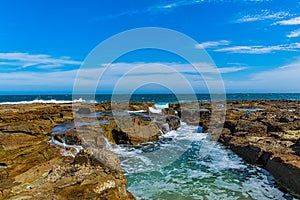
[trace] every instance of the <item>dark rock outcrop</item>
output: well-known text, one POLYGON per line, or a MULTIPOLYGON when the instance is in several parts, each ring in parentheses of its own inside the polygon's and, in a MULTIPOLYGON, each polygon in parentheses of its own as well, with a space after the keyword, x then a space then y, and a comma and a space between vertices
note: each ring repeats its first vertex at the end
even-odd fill
POLYGON ((168 123, 170 131, 171 130, 177 130, 180 126, 180 121, 179 117, 175 116, 167 116, 166 119, 167 124, 168 123))
POLYGON ((291 147, 292 149, 296 155, 300 156, 300 137, 295 143, 295 145, 294 143, 291 147))

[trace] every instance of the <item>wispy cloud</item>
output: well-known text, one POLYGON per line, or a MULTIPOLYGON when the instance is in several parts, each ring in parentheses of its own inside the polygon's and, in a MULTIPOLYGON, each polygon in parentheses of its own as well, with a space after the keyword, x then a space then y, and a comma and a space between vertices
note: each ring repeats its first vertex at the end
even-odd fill
POLYGON ((300 25, 300 17, 296 17, 286 20, 282 20, 274 23, 274 25, 300 25))
POLYGON ((149 9, 142 9, 138 10, 130 10, 114 14, 107 15, 96 17, 90 20, 91 22, 96 21, 102 21, 115 19, 125 16, 133 16, 137 14, 145 13, 149 12, 149 9))
POLYGON ((236 22, 239 23, 252 22, 256 21, 271 20, 277 20, 285 18, 291 15, 290 14, 290 13, 282 11, 278 12, 273 12, 269 10, 260 10, 262 11, 258 14, 250 15, 243 16, 243 17, 238 19, 236 22))
POLYGON ((102 67, 85 69, 58 71, 49 71, 45 72, 37 71, 17 71, 0 73, 0 85, 7 85, 7 88, 0 88, 0 91, 26 90, 31 91, 38 91, 42 90, 53 91, 61 91, 59 90, 71 91, 75 82, 76 81, 82 91, 89 91, 96 85, 100 85, 101 90, 111 91, 119 81, 123 79, 126 81, 126 85, 122 86, 125 92, 126 87, 136 87, 138 82, 150 83, 171 82, 172 87, 179 88, 183 91, 186 89, 178 79, 179 77, 192 85, 199 87, 199 82, 201 82, 201 87, 206 88, 203 78, 204 76, 207 80, 210 75, 216 73, 234 73, 245 69, 245 67, 238 66, 228 67, 223 67, 216 69, 213 65, 206 63, 193 63, 193 65, 189 64, 175 63, 123 63, 103 64, 104 67, 109 67, 106 69, 102 67), (194 68, 194 66, 198 67, 199 71, 194 68))
POLYGON ((154 62, 152 63, 122 63, 104 64, 102 65, 109 68, 105 71, 105 75, 101 79, 100 84, 103 84, 102 87, 111 88, 116 88, 115 83, 117 86, 117 91, 126 91, 130 88, 135 88, 147 84, 151 83, 164 86, 170 89, 175 91, 188 92, 187 84, 196 89, 201 89, 201 91, 205 91, 206 86, 205 81, 215 81, 216 83, 221 80, 219 73, 232 73, 240 71, 245 69, 245 67, 233 66, 235 67, 225 67, 217 68, 209 63, 194 63, 190 64, 186 63, 166 63, 154 62))
POLYGON ((208 1, 200 0, 181 0, 179 1, 174 1, 173 3, 165 4, 159 4, 150 6, 147 8, 143 9, 129 10, 122 12, 114 14, 102 16, 97 17, 91 20, 92 21, 106 20, 115 19, 124 16, 132 16, 137 14, 150 13, 154 13, 161 12, 170 11, 178 7, 192 5, 199 4, 208 1))
POLYGON ((244 78, 244 80, 237 81, 231 80, 224 80, 225 84, 226 90, 230 92, 269 92, 267 93, 274 92, 285 92, 283 93, 289 92, 293 93, 294 92, 299 92, 300 78, 299 80, 300 68, 300 59, 299 59, 292 62, 278 67, 270 70, 266 70, 252 74, 249 78, 244 78))
POLYGON ((237 53, 256 54, 260 54, 271 53, 275 51, 299 51, 300 49, 300 43, 290 43, 292 44, 288 44, 269 46, 236 46, 221 48, 214 50, 216 52, 222 52, 237 53))
POLYGON ((195 47, 198 48, 208 48, 221 46, 225 46, 230 44, 230 41, 226 40, 221 40, 217 41, 211 41, 205 42, 198 44, 197 43, 195 47))
MULTIPOLYGON (((155 74, 161 73, 160 72, 159 70, 155 71, 153 71, 153 68, 159 69, 159 66, 165 66, 171 69, 173 69, 172 73, 193 74, 199 74, 198 70, 194 68, 197 67, 201 73, 211 73, 216 72, 215 70, 216 68, 212 65, 208 63, 194 63, 190 64, 184 63, 164 63, 154 62, 152 63, 120 63, 106 64, 102 64, 102 66, 107 67, 109 71, 108 72, 110 75, 119 76, 126 74, 129 71, 134 68, 141 68, 146 69, 148 70, 141 71, 135 70, 138 71, 138 75, 147 75, 151 76, 155 72, 155 74)), ((245 69, 245 67, 235 66, 231 67, 220 67, 216 69, 221 73, 230 73, 240 71, 245 69)))
MULTIPOLYGON (((173 9, 177 7, 192 5, 199 4, 207 2, 211 2, 212 1, 202 0, 182 0, 180 1, 176 1, 172 3, 160 5, 154 7, 152 8, 161 9, 173 9)), ((216 1, 218 0, 213 1, 216 2, 218 2, 216 1)), ((220 0, 218 1, 219 2, 220 2, 220 0)))
POLYGON ((220 73, 225 73, 223 74, 227 73, 231 73, 241 71, 247 69, 246 67, 222 67, 224 68, 219 68, 220 73))
POLYGON ((44 68, 44 69, 49 68, 56 68, 61 67, 65 65, 79 65, 82 63, 79 61, 72 60, 68 57, 65 57, 55 58, 49 55, 43 54, 34 54, 15 52, 17 53, 0 53, 0 65, 15 66, 19 68, 25 68, 34 66, 41 69, 44 68))
POLYGON ((0 88, 1 92, 6 91, 10 92, 15 91, 72 91, 73 86, 77 71, 78 70, 69 70, 71 71, 48 72, 43 73, 35 72, 18 72, 4 73, 0 73, 0 85, 5 87, 0 88))
POLYGON ((255 3, 268 2, 273 0, 234 0, 230 1, 224 0, 175 0, 170 3, 163 3, 149 6, 148 8, 142 9, 129 10, 122 12, 121 12, 114 14, 109 15, 101 16, 91 19, 91 21, 94 21, 114 19, 124 16, 132 16, 137 14, 152 13, 157 13, 169 11, 172 11, 178 8, 186 6, 190 6, 211 3, 255 3))
POLYGON ((291 38, 298 37, 300 36, 300 29, 293 31, 288 34, 287 37, 291 38))
POLYGON ((233 0, 229 1, 225 0, 181 0, 179 1, 175 1, 172 3, 160 5, 156 6, 156 8, 161 9, 171 9, 183 6, 196 5, 196 4, 211 3, 246 3, 253 3, 268 2, 273 0, 270 0, 237 0, 233 0))
POLYGON ((278 90, 288 92, 295 92, 295 91, 299 92, 299 87, 300 81, 299 77, 300 71, 300 61, 298 60, 289 64, 281 66, 272 70, 262 72, 255 74, 254 75, 251 80, 260 84, 269 89, 274 91, 278 90))

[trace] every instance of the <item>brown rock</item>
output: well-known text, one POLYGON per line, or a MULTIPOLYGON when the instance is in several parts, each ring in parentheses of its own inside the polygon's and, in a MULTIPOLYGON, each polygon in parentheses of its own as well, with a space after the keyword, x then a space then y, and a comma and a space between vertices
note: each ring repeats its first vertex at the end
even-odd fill
MULTIPOLYGON (((19 104, 17 105, 0 105, 0 199, 97 199, 101 198, 112 199, 135 199, 126 189, 126 179, 121 172, 120 163, 118 158, 114 153, 102 148, 89 150, 89 152, 81 153, 78 155, 86 155, 88 162, 80 162, 78 156, 75 163, 73 157, 67 156, 62 156, 62 152, 67 150, 49 143, 51 136, 52 128, 59 122, 64 122, 72 117, 72 112, 71 105, 67 104, 19 104)), ((71 145, 77 145, 81 144, 81 139, 74 129, 70 131, 56 136, 62 141, 71 145)), ((98 137, 93 139, 97 141, 97 144, 102 144, 98 137)))
POLYGON ((295 142, 296 143, 291 146, 292 148, 292 149, 296 155, 300 156, 300 138, 295 142))
POLYGON ((62 143, 64 143, 68 145, 81 145, 83 144, 80 136, 77 132, 76 129, 72 129, 63 133, 58 133, 53 135, 53 138, 58 141, 62 143))
POLYGON ((250 135, 262 136, 267 134, 267 126, 266 126, 259 122, 255 122, 244 120, 240 119, 242 120, 239 120, 235 128, 235 131, 238 132, 246 132, 250 135))
POLYGON ((108 139, 110 141, 114 144, 114 143, 119 144, 137 144, 152 141, 159 139, 158 138, 162 133, 162 132, 156 124, 152 122, 148 119, 138 118, 125 118, 119 117, 121 118, 116 119, 109 124, 105 124, 101 125, 102 130, 104 134, 108 139))
POLYGON ((236 101, 234 102, 228 102, 228 107, 239 108, 261 108, 265 110, 253 111, 254 112, 243 111, 239 113, 234 110, 227 110, 226 120, 224 126, 225 127, 219 140, 221 142, 247 161, 264 167, 271 172, 275 179, 281 186, 297 196, 300 196, 299 185, 300 182, 299 177, 300 164, 299 159, 298 145, 300 136, 300 126, 299 121, 300 113, 296 111, 300 105, 300 101, 236 101), (292 112, 291 110, 296 110, 292 112))
POLYGON ((284 188, 293 194, 299 197, 300 191, 300 159, 295 157, 289 157, 289 160, 293 162, 288 162, 280 157, 275 157, 273 158, 268 160, 266 167, 267 170, 271 172, 271 173, 274 177, 277 183, 281 185, 284 188))
POLYGON ((86 107, 80 107, 77 112, 79 114, 85 114, 86 115, 91 114, 91 109, 86 107))
POLYGON ((180 119, 176 116, 167 116, 166 118, 166 122, 168 123, 170 130, 177 130, 180 126, 180 119))

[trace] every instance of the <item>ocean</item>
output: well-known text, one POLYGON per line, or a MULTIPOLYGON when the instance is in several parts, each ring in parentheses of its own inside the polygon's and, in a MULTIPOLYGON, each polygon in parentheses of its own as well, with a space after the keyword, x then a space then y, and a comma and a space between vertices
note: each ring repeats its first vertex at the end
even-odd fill
MULTIPOLYGON (((70 102, 73 100, 85 101, 106 102, 110 102, 112 99, 112 95, 107 94, 85 95, 78 95, 74 96, 71 94, 60 94, 58 95, 0 95, 0 103, 20 103, 43 102, 51 102, 56 103, 70 102)), ((195 95, 183 94, 176 95, 172 94, 134 94, 132 95, 114 95, 113 98, 116 101, 127 101, 128 99, 133 102, 152 102, 161 104, 162 103, 169 103, 178 101, 190 101, 195 95)), ((300 93, 239 93, 233 94, 227 94, 226 97, 227 100, 300 100, 300 93)), ((210 101, 210 94, 196 94, 196 98, 200 101, 210 101)))
MULTIPOLYGON (((169 200, 167 199, 186 200, 207 200, 222 199, 226 200, 269 199, 285 199, 289 200, 296 199, 286 192, 281 190, 276 184, 272 176, 265 170, 259 167, 248 164, 232 152, 220 144, 215 144, 203 142, 207 136, 206 134, 199 132, 199 127, 188 125, 183 122, 181 126, 177 131, 172 130, 161 136, 159 141, 145 143, 138 148, 120 145, 110 146, 109 148, 120 156, 122 169, 128 180, 127 189, 138 199, 169 200), (208 153, 205 157, 199 156, 199 150, 204 148, 209 148, 209 145, 214 145, 213 150, 208 153)), ((72 98, 72 95, 2 95, 0 98, 0 104, 12 103, 53 102, 61 103, 65 102, 80 101, 107 102, 111 101, 111 95, 94 95, 96 96, 78 95, 72 98)), ((118 101, 125 101, 129 99, 133 102, 154 102, 159 109, 169 103, 179 101, 191 101, 191 95, 182 95, 158 94, 136 94, 134 95, 118 95, 113 98, 118 101)), ((300 94, 227 94, 227 100, 300 100, 300 94)), ((209 101, 211 97, 207 94, 198 94, 196 98, 200 101, 209 101)))

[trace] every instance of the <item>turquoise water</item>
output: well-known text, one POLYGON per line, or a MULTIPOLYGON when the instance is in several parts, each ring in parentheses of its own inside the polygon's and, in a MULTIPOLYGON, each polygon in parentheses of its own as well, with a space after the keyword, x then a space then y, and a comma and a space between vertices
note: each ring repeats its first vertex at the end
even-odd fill
POLYGON ((268 199, 294 199, 290 195, 279 190, 272 177, 268 172, 261 168, 247 164, 240 158, 229 150, 218 144, 206 142, 206 135, 202 133, 197 133, 197 127, 189 126, 184 124, 179 130, 170 132, 161 138, 161 142, 148 143, 142 148, 137 149, 126 147, 114 146, 114 151, 120 155, 122 168, 128 179, 128 190, 134 194, 139 199, 155 199, 160 200, 177 199, 187 200, 214 199, 235 200, 257 199, 261 200, 268 199), (201 149, 207 149, 211 149, 207 155, 201 154, 201 149))

